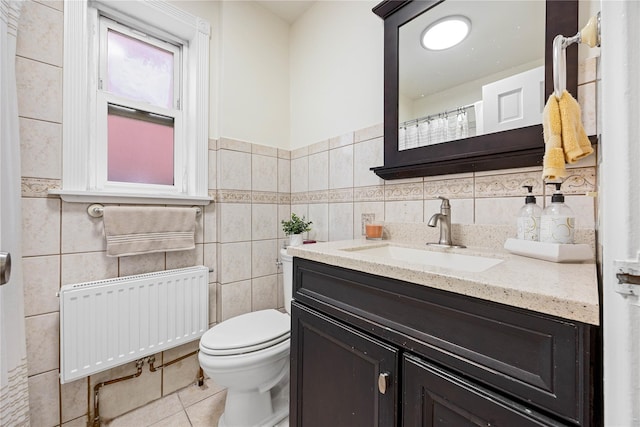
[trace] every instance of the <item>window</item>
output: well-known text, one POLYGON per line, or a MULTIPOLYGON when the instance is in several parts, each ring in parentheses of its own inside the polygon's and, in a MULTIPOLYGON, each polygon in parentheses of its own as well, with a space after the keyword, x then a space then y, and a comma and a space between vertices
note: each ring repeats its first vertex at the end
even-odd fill
POLYGON ((208 78, 209 24, 167 3, 156 1, 117 2, 81 0, 65 3, 64 121, 63 126, 63 181, 61 190, 53 191, 67 201, 87 201, 147 203, 208 203, 207 175, 208 125, 208 78))
POLYGON ((101 162, 99 170, 98 185, 105 188, 119 188, 124 183, 132 183, 168 186, 164 189, 169 192, 173 186, 181 188, 180 161, 183 143, 180 80, 181 48, 119 24, 105 17, 100 17, 99 46, 99 73, 96 91, 97 103, 97 131, 98 145, 102 152, 101 158, 107 158, 106 165, 101 162))

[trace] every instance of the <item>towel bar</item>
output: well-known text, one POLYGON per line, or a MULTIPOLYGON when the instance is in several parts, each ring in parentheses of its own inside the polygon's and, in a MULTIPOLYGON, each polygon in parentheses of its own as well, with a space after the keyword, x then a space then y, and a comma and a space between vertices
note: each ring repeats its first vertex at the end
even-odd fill
POLYGON ((586 25, 575 35, 571 37, 565 37, 561 35, 557 35, 554 39, 553 44, 553 69, 554 91, 555 96, 559 99, 566 87, 566 48, 571 45, 577 43, 583 43, 593 47, 600 47, 601 35, 600 21, 601 15, 599 11, 596 15, 591 17, 586 25))
MULTIPOLYGON (((104 212, 104 206, 101 204, 92 204, 87 208, 87 212, 91 217, 96 218, 102 217, 104 212)), ((192 207, 196 209, 196 216, 200 216, 202 212, 202 208, 198 206, 194 206, 192 207)))

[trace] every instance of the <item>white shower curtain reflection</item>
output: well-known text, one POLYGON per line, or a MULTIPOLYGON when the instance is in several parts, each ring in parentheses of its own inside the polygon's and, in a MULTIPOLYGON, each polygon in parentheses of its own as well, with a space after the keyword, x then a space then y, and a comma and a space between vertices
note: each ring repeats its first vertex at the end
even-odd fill
POLYGON ((398 136, 398 150, 403 150, 417 147, 421 147, 470 137, 474 135, 475 129, 475 125, 473 121, 470 129, 467 109, 474 109, 473 105, 464 106, 456 109, 410 120, 400 124, 398 136))
POLYGON ((406 147, 407 149, 414 148, 418 147, 418 127, 417 123, 413 124, 406 127, 405 135, 406 147))
POLYGON ((431 143, 430 136, 430 122, 427 120, 419 124, 418 131, 418 138, 419 146, 425 146, 430 144, 431 143))
POLYGON ((457 115, 456 126, 455 139, 465 138, 469 136, 468 120, 467 111, 465 110, 460 110, 457 115))
POLYGON ((20 146, 18 120, 15 63, 17 28, 22 2, 14 0, 0 0, 0 250, 11 253, 12 259, 11 277, 7 284, 0 286, 0 426, 29 426, 29 407, 25 335, 21 257, 20 146))

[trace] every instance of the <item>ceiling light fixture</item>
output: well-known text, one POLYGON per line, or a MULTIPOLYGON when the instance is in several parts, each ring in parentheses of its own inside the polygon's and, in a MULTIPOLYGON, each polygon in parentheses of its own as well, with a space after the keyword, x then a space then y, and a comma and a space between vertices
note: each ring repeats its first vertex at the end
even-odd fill
POLYGON ((429 25, 423 32, 421 36, 421 43, 424 48, 430 50, 443 50, 455 46, 464 40, 470 32, 471 24, 470 20, 463 16, 458 15, 454 16, 448 16, 438 20, 429 25))

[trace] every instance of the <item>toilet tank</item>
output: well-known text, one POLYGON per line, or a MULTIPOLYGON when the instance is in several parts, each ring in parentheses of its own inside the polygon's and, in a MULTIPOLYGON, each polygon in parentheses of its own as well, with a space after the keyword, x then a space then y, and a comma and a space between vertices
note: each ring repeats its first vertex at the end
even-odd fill
POLYGON ((292 277, 293 273, 292 256, 288 255, 286 248, 280 249, 280 256, 282 264, 283 272, 283 284, 284 306, 286 310, 289 315, 291 312, 292 288, 292 277))

